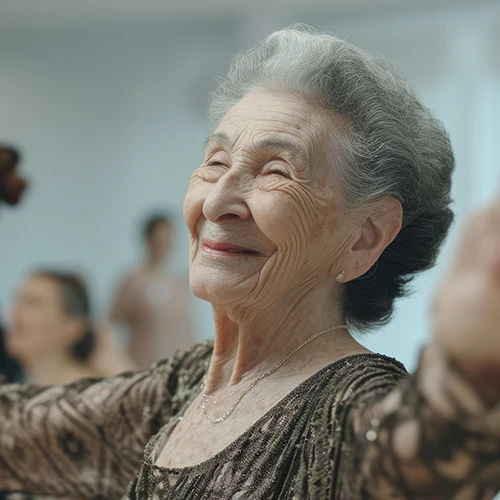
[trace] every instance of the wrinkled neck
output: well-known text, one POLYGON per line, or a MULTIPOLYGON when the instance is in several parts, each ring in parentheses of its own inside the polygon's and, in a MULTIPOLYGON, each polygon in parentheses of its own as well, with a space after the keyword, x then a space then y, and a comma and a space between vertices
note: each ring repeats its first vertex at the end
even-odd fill
MULTIPOLYGON (((206 392, 210 392, 223 388, 254 380, 264 372, 269 371, 305 341, 315 334, 331 327, 344 324, 344 318, 339 301, 332 303, 331 289, 325 286, 321 286, 291 301, 289 297, 272 304, 235 311, 214 307, 214 316, 216 333, 213 355, 206 379, 206 392)), ((299 350, 279 369, 282 375, 286 373, 295 374, 303 370, 310 369, 311 365, 324 363, 331 350, 331 357, 347 352, 359 346, 346 329, 336 329, 318 337, 299 350)))

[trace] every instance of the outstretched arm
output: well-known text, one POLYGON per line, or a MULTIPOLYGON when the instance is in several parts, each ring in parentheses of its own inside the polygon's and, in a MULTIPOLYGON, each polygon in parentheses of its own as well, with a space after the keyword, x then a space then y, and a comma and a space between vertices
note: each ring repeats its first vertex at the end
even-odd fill
POLYGON ((17 384, 0 386, 0 491, 21 491, 29 493, 80 498, 107 499, 120 498, 138 468, 145 444, 167 419, 177 411, 176 394, 179 389, 179 374, 189 356, 185 354, 179 354, 169 361, 162 362, 149 370, 127 373, 113 378, 100 380, 83 380, 67 386, 44 388, 17 384))
POLYGON ((434 312, 433 341, 423 352, 416 373, 394 388, 388 395, 377 402, 367 396, 365 402, 359 400, 357 407, 351 410, 350 423, 351 436, 356 458, 353 467, 357 468, 359 478, 352 482, 359 498, 384 499, 454 499, 467 500, 490 499, 500 490, 500 199, 472 218, 461 242, 457 257, 439 294, 434 312))

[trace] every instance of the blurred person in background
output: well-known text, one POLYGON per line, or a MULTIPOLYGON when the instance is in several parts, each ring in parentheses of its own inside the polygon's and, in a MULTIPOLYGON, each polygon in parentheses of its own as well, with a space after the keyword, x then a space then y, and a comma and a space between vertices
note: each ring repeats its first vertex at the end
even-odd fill
POLYGON ((161 359, 171 357, 176 350, 189 348, 194 342, 190 321, 189 299, 190 295, 188 280, 183 277, 171 274, 168 269, 168 261, 173 244, 173 235, 174 231, 172 217, 165 212, 159 212, 150 215, 143 224, 141 235, 145 246, 145 256, 144 263, 125 277, 113 302, 111 313, 112 324, 127 328, 129 336, 129 352, 138 367, 144 368, 161 359))
POLYGON ((92 323, 90 299, 86 284, 81 277, 74 273, 49 270, 42 270, 31 274, 21 284, 14 301, 11 314, 11 326, 7 339, 7 347, 9 354, 21 364, 25 371, 27 380, 39 385, 54 385, 70 383, 81 378, 110 376, 133 367, 107 340, 108 333, 95 331, 92 323), (97 354, 100 358, 99 364, 94 361, 97 354))
MULTIPOLYGON (((108 330, 101 328, 95 333, 90 322, 90 303, 87 288, 82 279, 74 274, 49 271, 41 271, 30 276, 23 284, 16 298, 12 313, 12 327, 9 334, 0 322, 0 383, 19 382, 26 380, 40 385, 69 383, 83 377, 103 377, 134 368, 133 364, 114 343, 108 330)), ((0 145, 0 202, 12 207, 18 205, 27 186, 26 180, 18 174, 17 169, 20 162, 20 153, 10 146, 0 145)), ((51 500, 49 496, 35 497, 1 491, 0 500, 51 500)))
MULTIPOLYGON (((18 174, 17 169, 20 159, 20 154, 17 150, 10 146, 0 144, 0 206, 4 203, 11 206, 17 205, 21 198, 27 186, 27 182, 18 174)), ((0 384, 2 381, 11 382, 20 381, 22 378, 22 370, 20 366, 7 352, 5 346, 5 331, 0 321, 0 384)), ((5 261, 1 264, 6 265, 5 261)))

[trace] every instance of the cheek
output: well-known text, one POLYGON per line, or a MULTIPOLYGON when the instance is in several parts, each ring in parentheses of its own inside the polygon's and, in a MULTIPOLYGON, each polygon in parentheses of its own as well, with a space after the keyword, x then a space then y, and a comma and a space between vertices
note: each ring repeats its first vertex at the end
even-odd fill
POLYGON ((320 210, 319 204, 312 194, 305 190, 289 190, 291 191, 280 190, 255 199, 253 213, 255 221, 263 233, 272 241, 279 246, 302 245, 310 241, 318 232, 322 225, 324 211, 320 210))
POLYGON ((202 215, 203 204, 210 190, 210 186, 208 186, 199 179, 192 179, 190 183, 189 188, 184 200, 183 209, 183 215, 185 222, 192 237, 196 235, 196 227, 198 221, 202 215))
POLYGON ((42 344, 49 344, 53 342, 57 342, 58 333, 60 330, 57 320, 56 322, 50 315, 40 315, 33 323, 32 333, 36 340, 38 342, 42 344))
POLYGON ((27 329, 28 333, 35 335, 39 330, 44 321, 44 315, 43 311, 39 308, 27 308, 21 312, 20 317, 24 325, 27 329))
POLYGON ((48 349, 58 344, 57 336, 59 331, 56 324, 47 318, 42 317, 38 314, 32 314, 26 316, 23 330, 19 335, 15 335, 12 339, 12 348, 15 354, 31 353, 42 354, 48 349))

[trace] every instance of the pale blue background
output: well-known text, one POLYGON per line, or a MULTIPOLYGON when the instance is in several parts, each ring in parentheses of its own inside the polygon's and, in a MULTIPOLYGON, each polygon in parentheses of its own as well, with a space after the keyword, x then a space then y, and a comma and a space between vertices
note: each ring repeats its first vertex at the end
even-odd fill
MULTIPOLYGON (((453 188, 458 226, 469 211, 489 198, 500 186, 500 55, 500 2, 401 2, 378 1, 366 2, 257 2, 256 7, 219 0, 207 3, 157 2, 120 2, 0 1, 0 139, 17 142, 25 152, 24 171, 32 178, 33 186, 21 209, 0 211, 0 303, 6 308, 17 282, 26 270, 38 264, 73 265, 88 272, 101 315, 106 311, 117 274, 138 260, 139 250, 133 226, 145 210, 165 204, 177 210, 179 242, 172 267, 187 273, 187 234, 181 222, 181 205, 191 171, 199 164, 208 127, 204 114, 207 92, 215 87, 214 76, 225 74, 232 54, 255 43, 272 30, 300 20, 328 30, 365 48, 383 53, 403 69, 416 85, 425 103, 433 108, 449 129, 459 162, 453 188)), ((429 335, 428 306, 456 241, 456 225, 435 269, 415 282, 416 293, 400 303, 393 323, 367 339, 368 347, 394 356, 413 368, 419 348, 429 335)), ((210 307, 193 298, 198 337, 205 338, 212 334, 210 307)))

